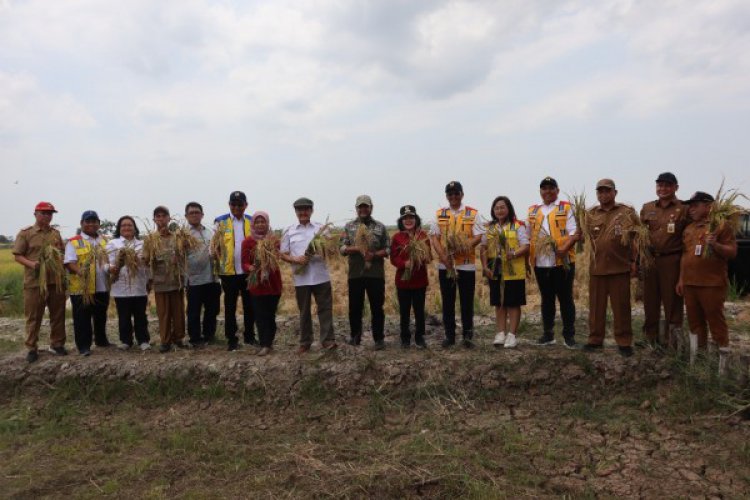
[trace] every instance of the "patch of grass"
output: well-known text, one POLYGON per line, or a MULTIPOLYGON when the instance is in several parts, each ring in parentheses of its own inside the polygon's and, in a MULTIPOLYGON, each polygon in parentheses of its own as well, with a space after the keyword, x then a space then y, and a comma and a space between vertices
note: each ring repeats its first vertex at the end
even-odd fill
POLYGON ((23 287, 24 271, 22 266, 16 263, 10 249, 0 249, 0 316, 22 316, 24 312, 23 295, 23 287))

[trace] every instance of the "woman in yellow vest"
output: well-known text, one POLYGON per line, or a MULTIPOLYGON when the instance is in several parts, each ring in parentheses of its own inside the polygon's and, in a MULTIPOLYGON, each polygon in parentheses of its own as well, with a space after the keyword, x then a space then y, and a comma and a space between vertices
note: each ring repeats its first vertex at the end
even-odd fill
POLYGON ((481 244, 480 255, 483 267, 483 273, 487 278, 490 291, 490 304, 495 307, 497 331, 493 344, 496 347, 512 348, 518 344, 516 336, 521 316, 521 306, 526 305, 525 290, 526 271, 525 258, 529 250, 529 239, 526 225, 517 219, 514 207, 507 196, 498 196, 492 203, 490 212, 491 218, 481 244))

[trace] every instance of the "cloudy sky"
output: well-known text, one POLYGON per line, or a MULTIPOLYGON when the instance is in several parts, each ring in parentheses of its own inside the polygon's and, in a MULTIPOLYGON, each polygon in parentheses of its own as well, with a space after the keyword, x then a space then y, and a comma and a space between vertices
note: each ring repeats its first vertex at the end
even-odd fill
POLYGON ((723 174, 729 184, 749 192, 750 70, 750 3, 745 0, 638 1, 634 0, 570 1, 538 0, 481 1, 395 0, 248 1, 154 0, 0 0, 0 234, 11 234, 32 221, 33 204, 42 199, 56 204, 64 235, 72 234, 84 209, 97 209, 103 218, 115 219, 124 214, 148 217, 155 204, 166 204, 179 214, 189 199, 202 202, 209 217, 225 212, 229 192, 238 188, 248 194, 251 209, 267 210, 276 228, 293 222, 292 200, 305 194, 316 201, 316 218, 342 221, 351 216, 356 195, 369 192, 375 200, 375 217, 392 224, 399 206, 411 202, 424 216, 441 206, 445 183, 455 178, 464 184, 467 202, 486 213, 493 196, 506 193, 521 210, 538 199, 538 181, 547 174, 557 177, 564 192, 586 190, 593 200, 593 186, 599 177, 612 177, 618 182, 619 200, 638 205, 653 197, 654 178, 665 169, 678 174, 682 196, 698 189, 716 191, 723 174))

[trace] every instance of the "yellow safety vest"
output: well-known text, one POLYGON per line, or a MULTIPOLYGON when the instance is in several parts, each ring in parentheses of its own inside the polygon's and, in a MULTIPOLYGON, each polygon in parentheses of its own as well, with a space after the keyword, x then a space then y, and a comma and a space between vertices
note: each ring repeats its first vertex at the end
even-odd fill
MULTIPOLYGON (((220 259, 220 269, 219 274, 224 275, 235 275, 234 256, 235 244, 235 240, 233 220, 231 214, 225 214, 215 219, 216 229, 222 236, 224 244, 223 253, 220 259)), ((245 214, 244 217, 244 237, 247 237, 251 232, 251 217, 245 214)))
MULTIPOLYGON (((77 258, 77 263, 79 267, 89 266, 90 270, 88 278, 87 289, 87 293, 95 293, 96 289, 96 262, 91 256, 92 247, 90 242, 79 235, 69 239, 75 250, 77 258)), ((81 277, 73 273, 69 273, 69 293, 72 295, 80 295, 84 293, 81 277)), ((103 237, 98 244, 104 249, 106 247, 107 242, 103 237)))
MULTIPOLYGON (((504 252, 501 257, 502 261, 502 272, 504 281, 515 280, 524 280, 526 275, 525 256, 516 257, 510 260, 510 267, 507 263, 507 256, 504 252)), ((519 221, 504 224, 501 229, 505 235, 507 251, 515 251, 521 246, 518 237, 518 230, 526 225, 519 221)), ((488 257, 493 259, 497 257, 497 250, 499 246, 499 235, 497 222, 492 230, 488 230, 487 235, 487 241, 488 257)))
MULTIPOLYGON (((569 235, 566 226, 569 212, 572 208, 569 202, 564 201, 560 201, 547 217, 552 238, 554 239, 558 246, 562 245, 567 239, 569 235)), ((536 246, 542 226, 544 216, 541 210, 542 205, 534 205, 529 208, 528 214, 528 218, 530 226, 530 246, 529 261, 533 267, 536 261, 536 246)), ((575 245, 572 245, 568 253, 568 259, 569 263, 575 263, 575 245)), ((557 266, 563 265, 562 257, 556 256, 555 262, 557 266)))
MULTIPOLYGON (((449 208, 444 208, 437 211, 437 221, 441 234, 441 242, 445 248, 445 235, 451 230, 464 233, 470 241, 474 237, 473 232, 473 228, 476 218, 477 210, 467 206, 462 212, 455 216, 449 208)), ((474 264, 476 255, 475 249, 473 248, 467 252, 454 255, 454 261, 456 265, 474 264)))

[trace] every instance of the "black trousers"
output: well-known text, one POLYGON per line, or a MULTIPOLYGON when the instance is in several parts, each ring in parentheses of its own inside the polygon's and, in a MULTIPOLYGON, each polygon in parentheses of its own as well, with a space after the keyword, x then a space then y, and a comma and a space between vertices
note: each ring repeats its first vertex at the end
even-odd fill
POLYGON ((187 286, 187 327, 189 339, 191 343, 213 340, 216 332, 217 318, 220 308, 221 285, 218 283, 208 283, 201 285, 187 286), (202 330, 201 328, 201 310, 203 310, 202 330))
POLYGON ((147 296, 137 296, 133 297, 118 297, 114 298, 118 317, 119 338, 121 343, 131 346, 133 345, 133 336, 135 333, 135 339, 138 344, 146 343, 150 343, 150 336, 148 330, 148 321, 146 312, 148 299, 147 296))
POLYGON ((563 327, 563 337, 567 339, 573 339, 575 335, 575 305, 573 295, 573 285, 575 273, 575 265, 571 264, 569 270, 565 270, 563 266, 558 266, 551 268, 534 267, 535 274, 541 297, 541 309, 544 335, 550 338, 554 336, 554 323, 556 312, 556 300, 559 301, 563 327))
POLYGON ((229 343, 237 343, 237 334, 238 328, 236 318, 237 298, 241 297, 243 308, 244 330, 244 337, 243 339, 246 344, 253 344, 257 343, 255 334, 254 325, 255 321, 249 293, 246 282, 247 274, 239 275, 224 275, 220 276, 224 293, 225 335, 229 343))
POLYGON ((260 346, 269 348, 273 346, 275 335, 277 330, 276 319, 276 314, 280 298, 280 295, 251 295, 251 300, 258 332, 260 346))
POLYGON ((108 346, 109 342, 106 335, 106 327, 107 311, 109 304, 109 292, 98 292, 94 294, 94 300, 92 304, 84 305, 83 295, 70 295, 73 315, 75 344, 79 351, 91 350, 92 341, 99 346, 108 346))
POLYGON ((371 315, 371 326, 373 338, 376 342, 384 340, 384 329, 385 317, 384 313, 385 289, 385 280, 382 278, 377 278, 363 277, 363 278, 348 279, 349 319, 351 336, 355 338, 360 338, 362 334, 362 319, 365 296, 366 292, 370 307, 371 315))
POLYGON ((400 320, 400 336, 402 344, 409 344, 411 340, 410 328, 410 311, 413 307, 415 320, 415 341, 420 342, 424 340, 425 328, 425 309, 426 287, 416 289, 397 289, 397 295, 399 304, 400 320))
POLYGON ((456 270, 457 276, 455 280, 447 278, 447 270, 439 269, 439 279, 442 303, 442 318, 445 331, 445 335, 448 340, 455 340, 456 328, 455 312, 456 290, 458 289, 460 304, 463 337, 470 340, 473 336, 474 295, 475 291, 476 274, 475 270, 469 271, 456 270))

